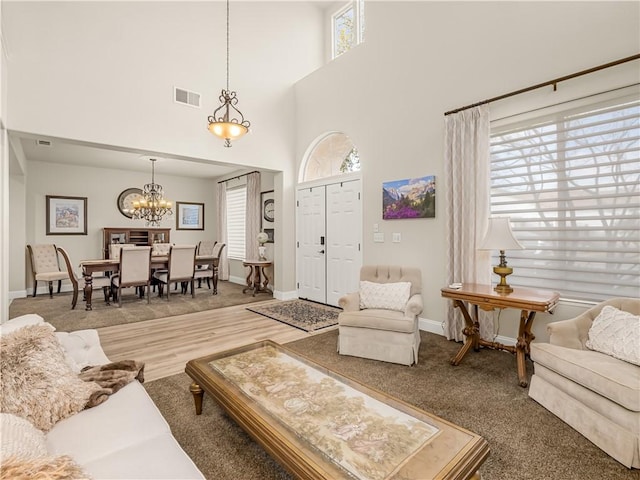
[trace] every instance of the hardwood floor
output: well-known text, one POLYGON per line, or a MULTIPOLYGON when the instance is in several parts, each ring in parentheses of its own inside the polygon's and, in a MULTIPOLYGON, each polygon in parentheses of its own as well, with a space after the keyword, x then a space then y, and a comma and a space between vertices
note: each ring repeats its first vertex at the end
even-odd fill
MULTIPOLYGON (((145 380, 150 381, 183 372, 187 361, 206 355, 267 339, 280 343, 285 343, 306 337, 312 334, 246 310, 246 305, 238 305, 218 309, 127 324, 98 328, 101 344, 108 358, 112 361, 130 359, 145 362, 145 380)), ((277 302, 277 299, 251 304, 260 305, 277 302)), ((324 332, 329 329, 324 329, 319 332, 324 332)))

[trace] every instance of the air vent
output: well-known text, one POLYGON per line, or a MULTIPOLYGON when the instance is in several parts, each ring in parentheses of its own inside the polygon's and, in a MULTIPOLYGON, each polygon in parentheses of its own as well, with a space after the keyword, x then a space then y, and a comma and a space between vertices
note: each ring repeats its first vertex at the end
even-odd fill
POLYGON ((47 140, 37 139, 36 142, 37 146, 49 147, 51 146, 51 142, 47 140))
POLYGON ((185 89, 174 87, 174 101, 181 104, 188 105, 193 107, 200 108, 200 101, 201 95, 195 92, 189 91, 185 89))

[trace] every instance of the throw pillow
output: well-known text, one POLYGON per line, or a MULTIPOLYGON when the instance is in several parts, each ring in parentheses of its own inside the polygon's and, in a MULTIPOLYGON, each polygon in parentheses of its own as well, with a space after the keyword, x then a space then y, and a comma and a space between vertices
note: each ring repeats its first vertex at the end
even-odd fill
POLYGON ((361 281, 359 294, 360 300, 360 309, 384 309, 400 311, 404 311, 406 304, 409 299, 411 286, 411 282, 382 283, 378 283, 366 281, 361 281))
POLYGON ((0 325, 0 335, 10 334, 11 332, 26 326, 45 323, 42 317, 36 314, 28 314, 17 317, 11 319, 4 323, 0 325))
POLYGON ((92 393, 102 389, 98 384, 91 382, 84 382, 75 375, 65 360, 64 352, 55 336, 53 327, 45 323, 22 328, 0 338, 0 373, 2 380, 0 387, 0 411, 15 414, 27 419, 37 428, 46 432, 52 428, 58 421, 79 412, 84 409, 92 393))
POLYGON ((32 480, 36 479, 45 480, 78 480, 90 478, 72 458, 68 456, 45 456, 26 458, 13 456, 5 459, 0 467, 0 480, 32 480))
POLYGON ((588 333, 588 339, 585 343, 588 348, 614 357, 627 362, 640 366, 640 316, 606 305, 594 320, 588 333))
POLYGON ((0 459, 3 460, 11 456, 26 457, 30 457, 43 456, 47 454, 46 444, 46 440, 43 432, 34 427, 30 422, 23 418, 9 413, 0 413, 0 459))

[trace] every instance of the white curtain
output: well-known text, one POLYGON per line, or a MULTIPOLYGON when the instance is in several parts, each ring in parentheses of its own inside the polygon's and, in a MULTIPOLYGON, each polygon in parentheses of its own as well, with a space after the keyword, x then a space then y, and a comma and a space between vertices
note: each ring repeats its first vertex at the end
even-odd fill
MULTIPOLYGON (((478 250, 477 246, 481 242, 487 226, 490 211, 489 200, 490 167, 489 162, 489 138, 490 132, 488 106, 484 105, 446 116, 445 121, 445 174, 449 187, 446 192, 446 200, 447 284, 455 282, 489 284, 491 280, 490 252, 478 250)), ((447 315, 444 326, 445 334, 448 339, 463 340, 464 319, 452 302, 448 302, 447 315)), ((493 341, 493 316, 480 310, 479 317, 481 337, 493 341)))
MULTIPOLYGON (((226 182, 221 182, 217 184, 217 199, 216 222, 216 230, 218 233, 218 242, 228 244, 227 227, 227 201, 226 197, 227 189, 226 182)), ((227 255, 228 245, 222 250, 218 268, 219 280, 229 280, 229 263, 227 255)))
POLYGON ((259 257, 257 236, 260 231, 261 219, 260 191, 261 185, 261 177, 259 172, 254 172, 247 175, 246 204, 245 231, 245 259, 255 259, 259 257))

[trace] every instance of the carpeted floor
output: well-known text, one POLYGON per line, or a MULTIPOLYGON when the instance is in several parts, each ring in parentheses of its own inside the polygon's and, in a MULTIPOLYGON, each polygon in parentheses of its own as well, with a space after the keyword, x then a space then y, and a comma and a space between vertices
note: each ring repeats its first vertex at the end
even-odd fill
MULTIPOLYGON (((418 366, 410 367, 340 355, 336 353, 337 329, 287 344, 290 348, 335 371, 390 394, 483 436, 490 444, 491 454, 481 469, 483 480, 541 479, 556 480, 640 480, 639 470, 629 470, 611 458, 570 427, 528 397, 526 388, 518 387, 515 357, 505 352, 482 349, 480 353, 471 352, 458 367, 452 367, 448 362, 461 346, 440 336, 423 332, 418 366)), ((195 416, 192 396, 188 388, 191 382, 185 373, 144 384, 147 390, 169 423, 175 437, 208 479, 291 479, 289 475, 254 442, 206 395, 202 415, 195 416)), ((532 366, 530 361, 527 369, 531 374, 532 366)))
POLYGON ((213 296, 204 283, 201 289, 196 288, 196 297, 192 298, 190 294, 182 295, 179 290, 174 293, 173 289, 168 302, 166 297, 160 298, 152 290, 150 305, 146 299, 141 300, 133 294, 133 289, 129 289, 122 298, 122 307, 118 308, 116 304, 106 305, 101 291, 93 291, 93 311, 86 311, 81 292, 76 308, 71 310, 72 293, 54 294, 52 299, 47 295, 15 299, 9 305, 9 318, 29 313, 37 313, 60 331, 69 331, 110 326, 191 313, 247 303, 263 301, 273 298, 264 294, 254 296, 241 293, 245 286, 221 280, 218 284, 218 294, 213 296))
POLYGON ((254 306, 247 307, 248 310, 292 326, 308 332, 312 332, 338 324, 338 315, 341 311, 341 309, 334 307, 300 299, 296 299, 277 303, 276 305, 254 306))

